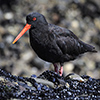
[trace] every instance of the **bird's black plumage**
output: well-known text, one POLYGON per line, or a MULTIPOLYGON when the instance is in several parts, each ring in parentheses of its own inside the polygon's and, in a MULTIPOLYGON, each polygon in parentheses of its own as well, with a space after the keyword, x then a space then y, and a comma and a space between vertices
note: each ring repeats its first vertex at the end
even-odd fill
POLYGON ((88 52, 94 52, 96 51, 94 47, 81 41, 74 33, 69 30, 65 28, 60 27, 52 24, 47 23, 46 19, 45 18, 42 14, 36 13, 32 13, 27 16, 27 22, 29 21, 31 17, 36 17, 37 21, 36 19, 37 22, 34 22, 30 23, 30 22, 28 23, 33 25, 29 32, 30 36, 30 43, 33 49, 39 57, 46 61, 54 63, 63 63, 68 61, 73 60, 78 56, 83 53, 88 52))

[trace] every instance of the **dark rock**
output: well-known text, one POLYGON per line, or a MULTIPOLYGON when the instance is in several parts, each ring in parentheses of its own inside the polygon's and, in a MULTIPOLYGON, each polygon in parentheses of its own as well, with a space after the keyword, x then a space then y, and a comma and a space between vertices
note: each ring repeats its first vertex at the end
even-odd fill
POLYGON ((0 69, 0 98, 3 99, 9 99, 13 98, 20 99, 40 99, 38 100, 49 99, 51 100, 56 99, 54 100, 63 99, 63 100, 70 99, 78 99, 76 100, 85 99, 96 99, 100 98, 100 88, 99 83, 100 85, 100 79, 95 79, 88 76, 84 76, 83 74, 83 79, 87 78, 89 79, 85 82, 81 82, 74 80, 70 79, 66 79, 69 84, 70 87, 69 88, 65 85, 60 85, 63 83, 58 83, 60 82, 56 79, 62 80, 61 79, 64 81, 63 77, 62 77, 51 71, 46 71, 39 76, 37 77, 44 79, 45 82, 46 78, 48 81, 54 81, 52 82, 56 83, 56 87, 52 88, 48 86, 50 85, 45 84, 47 85, 40 83, 38 83, 34 80, 37 78, 31 77, 33 78, 23 77, 19 77, 12 75, 11 74, 0 69), (55 80, 53 79, 54 77, 55 79, 55 80), (51 80, 50 78, 51 76, 51 80))

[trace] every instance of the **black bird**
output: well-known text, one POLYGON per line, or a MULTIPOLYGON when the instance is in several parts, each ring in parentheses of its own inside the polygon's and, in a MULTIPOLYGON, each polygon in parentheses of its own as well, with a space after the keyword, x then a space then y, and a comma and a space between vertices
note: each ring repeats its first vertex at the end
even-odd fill
POLYGON ((64 62, 67 62, 76 59, 79 55, 84 53, 87 52, 96 52, 95 47, 92 46, 83 42, 71 31, 65 28, 60 27, 53 24, 48 23, 43 15, 37 12, 34 12, 27 15, 26 19, 27 23, 23 30, 22 30, 13 42, 13 45, 29 28, 30 43, 33 49, 40 58, 46 61, 53 63, 53 64, 55 68, 55 72, 57 72, 58 74, 58 68, 57 64, 60 63, 59 75, 60 73, 61 77, 63 72, 63 67, 62 67, 64 62))

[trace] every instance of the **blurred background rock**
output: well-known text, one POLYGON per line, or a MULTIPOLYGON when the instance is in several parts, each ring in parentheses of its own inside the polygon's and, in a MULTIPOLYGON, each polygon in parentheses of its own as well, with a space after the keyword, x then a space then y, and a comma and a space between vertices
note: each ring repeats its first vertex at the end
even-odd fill
POLYGON ((14 75, 25 76, 29 76, 33 74, 39 75, 39 74, 48 69, 50 70, 54 70, 53 65, 40 59, 37 56, 31 48, 29 42, 28 31, 16 44, 12 45, 13 38, 14 39, 24 26, 26 23, 26 15, 34 11, 41 13, 45 16, 48 22, 51 23, 67 28, 71 30, 81 39, 87 43, 91 44, 95 46, 98 53, 87 53, 80 57, 76 60, 66 63, 65 62, 64 69, 64 75, 68 75, 67 74, 72 72, 76 73, 80 75, 84 75, 85 74, 95 78, 100 78, 100 0, 0 0, 0 68, 10 72, 14 75))

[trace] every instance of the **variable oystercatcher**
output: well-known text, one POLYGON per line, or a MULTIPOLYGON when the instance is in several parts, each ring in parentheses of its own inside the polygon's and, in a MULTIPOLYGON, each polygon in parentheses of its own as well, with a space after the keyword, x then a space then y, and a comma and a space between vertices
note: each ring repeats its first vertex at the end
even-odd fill
POLYGON ((60 27, 53 24, 48 23, 43 15, 37 12, 34 12, 27 15, 26 19, 27 23, 25 27, 23 29, 15 39, 13 42, 13 44, 28 30, 29 30, 30 42, 31 45, 33 49, 40 58, 46 61, 53 63, 53 64, 55 68, 55 72, 59 73, 60 75, 61 76, 62 76, 63 70, 63 63, 66 62, 76 59, 79 55, 84 53, 87 52, 96 52, 95 47, 92 46, 83 42, 71 31, 65 28, 60 27), (60 64, 60 68, 58 72, 58 64, 60 64))

